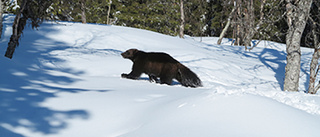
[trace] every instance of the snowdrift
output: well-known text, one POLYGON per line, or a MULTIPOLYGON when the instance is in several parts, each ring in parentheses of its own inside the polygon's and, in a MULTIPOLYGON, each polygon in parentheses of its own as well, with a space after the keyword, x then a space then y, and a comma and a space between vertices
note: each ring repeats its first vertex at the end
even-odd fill
MULTIPOLYGON (((36 30, 32 30, 30 26, 26 27, 19 46, 16 50, 12 61, 1 56, 0 81, 0 137, 69 137, 73 136, 82 137, 114 137, 118 136, 129 137, 245 137, 318 137, 320 133, 320 95, 309 95, 304 93, 308 85, 309 65, 312 53, 310 49, 302 49, 302 60, 300 92, 292 93, 282 91, 286 55, 285 50, 285 45, 266 41, 262 42, 251 52, 244 51, 243 47, 229 46, 230 41, 224 38, 223 45, 215 45, 216 38, 196 38, 188 37, 182 39, 144 30, 126 27, 65 22, 45 22, 36 30), (135 48, 146 51, 166 52, 196 73, 202 81, 204 86, 200 88, 187 88, 182 86, 177 82, 172 86, 150 83, 147 76, 143 75, 139 80, 121 79, 121 73, 130 73, 132 62, 121 57, 120 53, 130 48, 135 48)), ((4 54, 12 31, 13 16, 5 15, 4 20, 4 28, 1 41, 0 52, 4 54)))

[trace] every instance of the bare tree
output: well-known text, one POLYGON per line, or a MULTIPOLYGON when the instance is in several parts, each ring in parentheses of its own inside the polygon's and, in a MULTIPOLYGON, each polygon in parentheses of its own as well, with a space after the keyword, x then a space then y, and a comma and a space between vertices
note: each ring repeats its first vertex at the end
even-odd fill
POLYGON ((222 41, 222 40, 224 37, 231 23, 231 20, 233 16, 234 12, 236 8, 236 5, 234 5, 234 6, 228 17, 227 23, 223 30, 222 31, 217 42, 218 45, 220 45, 222 41))
MULTIPOLYGON (((107 17, 107 24, 110 24, 110 19, 109 16, 110 18, 110 14, 111 8, 112 0, 109 0, 108 8, 107 17)), ((107 1, 108 3, 108 0, 107 1)))
POLYGON ((180 0, 180 7, 181 17, 181 21, 179 35, 180 38, 184 38, 184 31, 185 21, 184 8, 184 4, 183 0, 180 0))
POLYGON ((243 7, 243 1, 241 0, 235 0, 236 10, 235 14, 234 14, 232 26, 233 26, 233 38, 235 39, 234 44, 235 45, 242 45, 243 41, 244 32, 245 28, 244 30, 243 8, 242 5, 243 7))
POLYGON ((254 36, 258 31, 258 29, 260 29, 262 24, 263 24, 265 19, 264 16, 264 11, 263 11, 266 0, 261 0, 260 11, 260 17, 257 24, 255 24, 255 18, 254 11, 253 0, 252 0, 247 4, 248 6, 248 13, 246 17, 246 24, 249 24, 247 30, 244 40, 244 45, 246 49, 249 47, 251 47, 251 42, 254 36))
POLYGON ((251 42, 254 36, 258 33, 261 28, 262 25, 265 21, 264 7, 266 2, 266 0, 260 0, 260 17, 258 21, 256 21, 255 11, 254 0, 244 1, 246 0, 235 0, 234 3, 234 7, 230 13, 228 19, 227 23, 220 35, 217 44, 221 44, 221 41, 230 25, 230 23, 232 24, 233 32, 233 37, 235 40, 234 45, 243 45, 247 48, 246 49, 250 46, 251 46, 251 42))
POLYGON ((319 71, 320 67, 318 64, 318 61, 320 57, 320 43, 318 43, 315 48, 314 51, 310 65, 310 77, 309 82, 308 93, 312 94, 316 94, 320 87, 320 83, 319 82, 315 88, 315 83, 316 77, 319 71))
POLYGON ((287 64, 285 70, 284 90, 287 91, 298 91, 299 85, 299 80, 301 56, 300 43, 302 34, 305 28, 306 22, 308 18, 310 11, 312 0, 286 0, 286 13, 288 28, 289 26, 288 32, 286 36, 286 44, 287 60, 287 64))
POLYGON ((86 4, 85 6, 86 0, 82 0, 80 1, 81 7, 81 19, 83 24, 86 24, 87 23, 86 18, 86 4))
POLYGON ((310 77, 309 82, 308 93, 312 94, 316 94, 317 92, 320 88, 320 80, 319 83, 317 85, 315 84, 317 75, 319 71, 320 67, 320 66, 318 63, 320 56, 320 44, 318 36, 319 36, 319 26, 320 24, 315 20, 319 20, 319 6, 318 4, 314 4, 311 13, 312 15, 309 16, 309 20, 308 22, 311 29, 311 31, 307 32, 307 34, 305 38, 307 40, 306 43, 308 42, 309 44, 312 40, 313 41, 314 49, 314 53, 313 53, 310 65, 310 77), (314 16, 314 20, 313 18, 314 16))

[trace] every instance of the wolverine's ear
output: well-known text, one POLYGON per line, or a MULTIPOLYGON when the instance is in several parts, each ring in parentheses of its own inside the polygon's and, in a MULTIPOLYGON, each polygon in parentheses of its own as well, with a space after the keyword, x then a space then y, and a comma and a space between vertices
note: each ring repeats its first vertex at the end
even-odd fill
POLYGON ((136 49, 130 49, 131 53, 131 55, 134 55, 140 50, 136 49))

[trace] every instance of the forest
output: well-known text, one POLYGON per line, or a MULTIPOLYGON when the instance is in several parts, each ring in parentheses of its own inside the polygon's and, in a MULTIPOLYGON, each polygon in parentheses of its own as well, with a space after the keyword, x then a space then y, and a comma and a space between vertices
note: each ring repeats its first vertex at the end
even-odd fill
MULTIPOLYGON (((0 0, 0 76, 0 137, 111 137, 115 136, 128 137, 296 137, 320 137, 320 44, 319 40, 320 30, 320 0, 115 0, 0 0), (168 85, 157 81, 154 74, 142 74, 139 79, 134 80, 122 78, 122 74, 130 73, 134 68, 133 62, 120 56, 127 50, 133 48, 148 52, 166 53, 196 74, 201 81, 202 87, 193 88, 185 87, 176 79, 168 85)), ((182 79, 182 70, 177 68, 175 74, 167 73, 182 79)), ((160 70, 171 65, 164 67, 156 67, 160 70)), ((161 62, 156 60, 152 65, 161 62)))
MULTIPOLYGON (((284 90, 293 91, 297 91, 298 85, 300 68, 301 46, 306 47, 314 48, 314 54, 310 66, 310 84, 314 88, 315 78, 319 69, 317 61, 320 57, 319 45, 320 23, 320 0, 307 0, 303 1, 297 0, 197 0, 112 0, 21 0, 14 1, 10 0, 4 0, 0 2, 1 8, 1 13, 12 13, 17 16, 13 25, 13 33, 8 44, 8 48, 5 56, 11 58, 22 34, 24 26, 29 23, 35 28, 39 27, 44 20, 63 21, 69 21, 87 23, 93 23, 115 25, 131 27, 149 30, 173 36, 180 36, 181 39, 186 35, 194 37, 220 37, 219 42, 223 38, 231 38, 233 41, 233 45, 245 46, 245 50, 252 50, 254 47, 251 42, 253 39, 260 40, 268 40, 287 44, 287 59, 286 74, 284 90)), ((314 93, 314 89, 309 89, 310 93, 314 93)), ((316 89, 320 89, 317 85, 316 89)))
MULTIPOLYGON (((243 41, 250 31, 254 32, 253 39, 259 39, 268 40, 285 43, 285 35, 288 28, 286 22, 285 9, 285 0, 252 0, 248 1, 242 0, 178 0, 93 0, 53 0, 49 1, 41 0, 24 0, 29 2, 31 7, 35 5, 33 14, 37 14, 35 11, 42 10, 36 16, 42 16, 42 19, 49 20, 70 21, 88 23, 94 23, 116 25, 145 29, 174 36, 179 35, 180 26, 182 21, 181 16, 181 2, 183 2, 184 24, 184 34, 191 36, 203 37, 210 36, 220 36, 221 32, 227 25, 229 26, 225 33, 225 37, 232 38, 237 38, 240 40, 234 45, 243 45, 243 41), (228 24, 228 19, 231 22, 228 24)), ((17 3, 10 0, 4 0, 4 12, 16 14, 24 1, 22 0, 17 0, 17 3)), ((315 2, 312 7, 313 21, 317 22, 319 19, 318 3, 315 2)), ((307 43, 310 30, 306 29, 303 40, 303 45, 311 47, 314 45, 307 43)), ((311 20, 307 22, 307 28, 311 28, 313 22, 311 20)), ((320 28, 315 26, 314 28, 320 28)))
MULTIPOLYGON (((261 39, 285 43, 285 36, 288 29, 286 13, 286 1, 282 0, 216 0, 125 0, 53 0, 49 1, 39 0, 24 0, 29 1, 31 7, 34 6, 34 15, 36 10, 41 10, 37 16, 42 16, 42 19, 49 20, 70 21, 88 23, 94 23, 116 25, 145 29, 173 36, 177 36, 179 33, 182 19, 184 23, 183 33, 186 35, 200 37, 214 36, 219 37, 224 28, 227 28, 224 37, 237 39, 234 45, 244 45, 247 38, 252 39, 261 39), (181 18, 181 13, 184 13, 184 19, 181 18), (181 11, 181 4, 183 4, 183 11, 181 11)), ((311 7, 310 16, 307 22, 305 30, 302 37, 302 46, 309 47, 314 47, 311 36, 312 34, 311 28, 315 29, 317 34, 320 32, 319 29, 319 1, 315 0, 311 7)), ((4 0, 4 7, 3 9, 5 13, 17 13, 23 0, 18 0, 14 2, 10 0, 4 0)))

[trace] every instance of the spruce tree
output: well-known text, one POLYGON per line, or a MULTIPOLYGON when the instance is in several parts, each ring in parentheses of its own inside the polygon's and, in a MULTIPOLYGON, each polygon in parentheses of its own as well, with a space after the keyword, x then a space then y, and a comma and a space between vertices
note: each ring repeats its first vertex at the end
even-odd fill
POLYGON ((124 1, 117 1, 113 2, 115 6, 114 18, 116 18, 116 25, 118 25, 138 28, 145 29, 171 35, 177 35, 177 30, 179 26, 179 8, 178 1, 156 0, 142 0, 138 1, 132 0, 128 0, 124 1))
POLYGON ((42 0, 36 0, 38 1, 30 0, 24 0, 20 1, 17 2, 20 6, 20 8, 16 14, 16 16, 13 25, 13 31, 9 41, 7 51, 6 49, 5 57, 12 58, 16 47, 19 45, 19 40, 22 33, 26 24, 27 24, 27 20, 31 20, 32 29, 33 28, 37 28, 49 15, 50 14, 46 11, 52 3, 52 1, 42 0))

